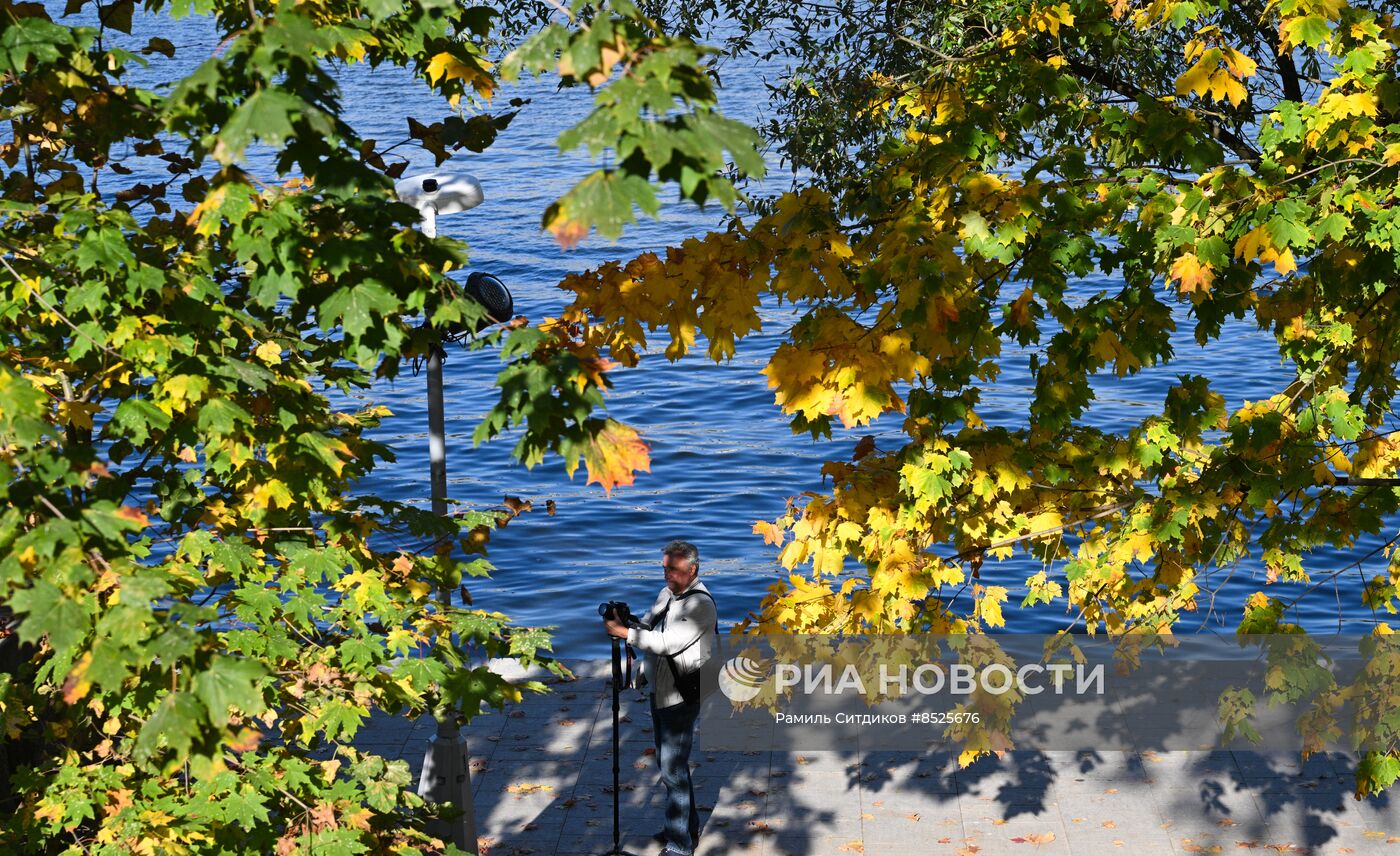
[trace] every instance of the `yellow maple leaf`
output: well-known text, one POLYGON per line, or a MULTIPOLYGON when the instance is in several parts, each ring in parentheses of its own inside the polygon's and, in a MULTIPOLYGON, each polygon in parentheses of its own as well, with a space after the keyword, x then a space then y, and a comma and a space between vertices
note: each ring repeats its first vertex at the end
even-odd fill
POLYGON ((608 495, 614 487, 634 484, 636 470, 650 472, 649 448, 635 429, 610 419, 602 430, 592 437, 585 455, 588 477, 586 484, 599 483, 608 495))
POLYGON ((1140 530, 1135 530, 1126 534, 1114 551, 1114 559, 1119 560, 1131 558, 1141 562, 1149 560, 1156 553, 1156 543, 1151 533, 1140 530))
POLYGON ((1243 53, 1227 46, 1223 51, 1223 60, 1228 71, 1237 78, 1242 79, 1255 75, 1257 69, 1257 62, 1243 53))
POLYGON ((989 586, 983 592, 976 602, 975 615, 988 625, 994 627, 1004 627, 1004 619, 1001 606, 1007 599, 1008 591, 1005 587, 997 586, 989 586))
POLYGON ((1245 86, 1224 70, 1220 70, 1211 76, 1209 93, 1215 101, 1228 101, 1232 104, 1237 106, 1243 103, 1249 95, 1245 86))
POLYGON ((1179 290, 1182 294, 1208 293, 1213 282, 1213 270, 1209 265, 1203 264, 1195 254, 1187 253, 1178 258, 1173 264, 1169 272, 1169 279, 1177 282, 1179 290))
POLYGON ((90 402, 68 401, 61 401, 58 406, 58 418, 61 423, 73 425, 78 428, 93 429, 92 415, 103 409, 100 404, 90 402))
POLYGON ((35 818, 45 819, 55 823, 59 822, 63 818, 65 810, 64 802, 53 802, 46 799, 41 801, 40 806, 34 813, 35 818))
POLYGON ((187 216, 187 222, 195 225, 196 234, 202 236, 211 236, 223 225, 218 213, 228 193, 228 185, 220 184, 209 191, 205 196, 187 216))
POLYGON ((140 813, 140 818, 150 826, 157 828, 169 825, 169 823, 175 819, 174 816, 161 810, 147 810, 140 813))
POLYGON ((1057 5, 1033 10, 1028 19, 1028 24, 1041 32, 1047 32, 1053 36, 1058 36, 1062 24, 1068 26, 1074 23, 1075 18, 1068 3, 1061 3, 1057 5))
MULTIPOLYGON (((1248 91, 1238 80, 1253 74, 1257 66, 1252 59, 1232 49, 1212 47, 1201 52, 1198 60, 1177 79, 1175 87, 1177 95, 1192 93, 1202 97, 1209 97, 1216 101, 1228 101, 1238 106, 1248 98, 1248 91)), ((1195 51, 1188 47, 1187 55, 1189 59, 1195 51)))
POLYGON ((1185 95, 1191 92, 1202 96, 1208 91, 1211 75, 1217 67, 1220 56, 1218 49, 1212 49, 1204 55, 1176 80, 1175 88, 1178 95, 1185 95))
POLYGON ((253 491, 248 504, 254 508, 274 508, 279 507, 286 508, 291 507, 293 499, 285 484, 279 480, 273 479, 256 485, 253 491))
POLYGON ((488 71, 492 64, 480 58, 474 58, 470 65, 447 51, 435 55, 428 64, 426 72, 430 83, 435 86, 456 79, 461 79, 479 94, 488 99, 493 95, 495 82, 488 71))
POLYGON ((1242 235, 1236 242, 1235 248, 1235 256, 1246 262, 1257 257, 1262 261, 1267 261, 1277 256, 1277 251, 1265 226, 1259 226, 1242 235))

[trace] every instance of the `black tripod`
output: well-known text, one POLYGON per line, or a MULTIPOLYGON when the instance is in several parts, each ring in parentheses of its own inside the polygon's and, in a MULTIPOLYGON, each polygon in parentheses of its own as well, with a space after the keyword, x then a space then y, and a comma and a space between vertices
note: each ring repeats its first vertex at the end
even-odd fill
MULTIPOLYGON (((624 685, 621 646, 622 639, 610 635, 611 644, 612 686, 612 761, 613 783, 612 791, 613 801, 613 847, 602 856, 637 856, 622 849, 620 842, 620 697, 624 685)), ((629 683, 631 670, 629 662, 628 675, 629 683)))

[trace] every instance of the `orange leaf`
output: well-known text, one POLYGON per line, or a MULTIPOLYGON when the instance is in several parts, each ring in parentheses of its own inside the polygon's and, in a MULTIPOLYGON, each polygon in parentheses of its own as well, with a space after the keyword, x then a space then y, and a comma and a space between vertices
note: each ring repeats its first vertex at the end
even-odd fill
POLYGON ((1202 264, 1198 257, 1189 253, 1181 256, 1173 264, 1169 273, 1169 278, 1177 282, 1180 292, 1184 294, 1205 293, 1209 291, 1213 281, 1213 271, 1209 265, 1202 264))
POLYGON ((92 658, 91 652, 85 652, 65 680, 63 686, 63 698, 66 704, 75 704, 87 695, 91 687, 91 681, 86 678, 86 673, 91 664, 92 658))
POLYGON ((636 470, 650 472, 649 447, 643 442, 636 430, 613 420, 608 420, 604 428, 592 438, 585 456, 588 473, 587 485, 597 481, 609 495, 614 486, 634 484, 636 470))
MULTIPOLYGON (((754 523, 752 529, 753 534, 763 535, 765 543, 775 545, 783 543, 785 532, 781 527, 767 521, 760 520, 754 523)), ((807 763, 803 760, 799 760, 799 763, 807 763)))
POLYGON ((128 506, 123 506, 115 512, 116 516, 127 520, 142 528, 146 527, 149 523, 148 517, 136 508, 128 506))

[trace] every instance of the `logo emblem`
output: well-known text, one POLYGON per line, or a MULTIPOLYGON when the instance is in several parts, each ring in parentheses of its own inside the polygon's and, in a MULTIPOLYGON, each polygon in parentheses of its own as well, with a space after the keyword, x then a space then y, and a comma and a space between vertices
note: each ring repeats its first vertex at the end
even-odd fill
POLYGON ((718 676, 719 688, 728 699, 737 702, 748 702, 758 695, 767 676, 767 672, 759 663, 744 657, 736 657, 725 663, 718 676))

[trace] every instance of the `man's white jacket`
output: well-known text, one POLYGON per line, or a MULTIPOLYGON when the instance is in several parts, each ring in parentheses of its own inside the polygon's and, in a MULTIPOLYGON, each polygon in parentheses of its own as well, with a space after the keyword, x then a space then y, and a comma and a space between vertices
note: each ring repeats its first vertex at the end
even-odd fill
POLYGON ((641 623, 650 628, 665 612, 664 619, 656 629, 629 629, 627 640, 632 646, 646 655, 643 660, 643 671, 658 708, 668 707, 685 701, 675 686, 671 670, 663 657, 672 654, 678 672, 684 675, 695 671, 717 654, 716 624, 717 614, 713 599, 698 577, 678 595, 673 595, 668 587, 663 587, 652 607, 642 616, 641 623))

